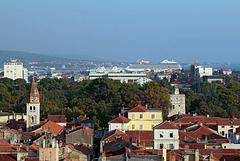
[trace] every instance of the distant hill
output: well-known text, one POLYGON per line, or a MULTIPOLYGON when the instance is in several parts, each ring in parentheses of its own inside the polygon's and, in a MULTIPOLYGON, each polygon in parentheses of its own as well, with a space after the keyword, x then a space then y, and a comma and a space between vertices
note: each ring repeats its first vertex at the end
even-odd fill
POLYGON ((27 61, 35 61, 42 62, 58 60, 63 60, 65 59, 61 58, 50 56, 38 54, 26 52, 18 51, 12 51, 0 50, 0 62, 3 63, 9 60, 11 59, 9 58, 15 58, 22 61, 22 62, 27 61))

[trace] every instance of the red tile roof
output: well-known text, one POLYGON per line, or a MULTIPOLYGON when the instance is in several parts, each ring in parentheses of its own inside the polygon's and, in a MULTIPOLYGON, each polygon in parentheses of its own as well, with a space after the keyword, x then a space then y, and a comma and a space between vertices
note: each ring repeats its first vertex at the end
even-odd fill
POLYGON ((92 148, 89 147, 83 144, 79 146, 78 147, 77 149, 86 155, 87 155, 87 156, 92 154, 93 152, 92 148))
POLYGON ((3 161, 16 161, 17 159, 17 154, 0 154, 0 160, 3 161))
POLYGON ((211 117, 201 116, 197 116, 187 115, 186 113, 185 117, 180 118, 174 121, 172 121, 178 125, 181 123, 182 125, 187 124, 193 124, 199 121, 200 121, 207 124, 215 124, 218 122, 216 121, 222 118, 218 117, 211 117))
POLYGON ((220 125, 238 125, 239 127, 240 123, 240 119, 227 119, 221 118, 223 119, 218 119, 217 124, 220 125))
POLYGON ((111 141, 115 140, 115 136, 118 135, 125 135, 124 132, 121 131, 117 129, 114 130, 106 134, 101 140, 102 141, 109 141, 107 140, 111 141))
POLYGON ((182 83, 178 81, 174 81, 174 82, 169 83, 171 84, 182 84, 182 83))
POLYGON ((127 112, 145 112, 146 108, 146 107, 140 105, 136 105, 138 106, 134 107, 127 112))
POLYGON ((10 144, 6 139, 2 138, 0 140, 0 145, 10 145, 10 144))
POLYGON ((48 115, 48 120, 52 121, 56 123, 66 123, 67 122, 66 119, 65 115, 48 115))
POLYGON ((155 126, 154 129, 178 129, 178 126, 172 122, 168 121, 165 121, 161 123, 160 124, 155 126))
POLYGON ((74 147, 75 146, 69 143, 66 144, 64 144, 65 147, 67 145, 69 148, 70 149, 83 155, 87 155, 83 153, 74 147))
POLYGON ((94 121, 85 116, 81 115, 79 117, 79 121, 82 123, 89 123, 93 124, 94 122, 94 121))
POLYGON ((105 135, 102 139, 102 141, 109 142, 115 141, 115 137, 117 136, 119 137, 123 140, 127 142, 129 142, 130 135, 132 138, 132 143, 138 144, 137 145, 137 146, 146 144, 144 145, 147 147, 152 147, 153 139, 153 132, 151 131, 138 131, 140 130, 132 131, 125 131, 125 133, 116 129, 105 135))
POLYGON ((51 131, 54 135, 60 135, 64 128, 63 126, 59 125, 54 122, 50 121, 49 121, 43 125, 39 128, 33 131, 33 132, 38 133, 45 130, 51 131))
POLYGON ((86 126, 77 126, 75 129, 69 132, 70 133, 74 132, 78 130, 82 130, 88 133, 93 134, 94 130, 95 129, 92 129, 86 126))
POLYGON ((120 115, 112 119, 109 123, 124 123, 122 122, 127 123, 131 121, 131 120, 127 118, 122 115, 120 115))

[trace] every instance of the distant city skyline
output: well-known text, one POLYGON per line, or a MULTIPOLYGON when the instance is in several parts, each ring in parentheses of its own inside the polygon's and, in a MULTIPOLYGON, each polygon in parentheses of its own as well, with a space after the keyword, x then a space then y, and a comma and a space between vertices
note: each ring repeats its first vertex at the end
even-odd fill
POLYGON ((26 0, 21 1, 13 0, 12 1, 2 0, 0 7, 1 23, 0 50, 22 51, 53 56, 58 56, 81 57, 78 55, 84 55, 87 57, 103 60, 123 62, 134 62, 138 60, 147 60, 153 63, 161 62, 164 59, 172 60, 182 63, 192 63, 196 61, 203 62, 214 62, 239 63, 240 57, 240 21, 238 21, 240 14, 240 0, 224 1, 219 1, 215 0, 211 1, 192 1, 188 0, 176 1, 145 1, 141 0, 123 1, 83 1, 75 0, 67 1, 51 0, 34 1, 26 0))

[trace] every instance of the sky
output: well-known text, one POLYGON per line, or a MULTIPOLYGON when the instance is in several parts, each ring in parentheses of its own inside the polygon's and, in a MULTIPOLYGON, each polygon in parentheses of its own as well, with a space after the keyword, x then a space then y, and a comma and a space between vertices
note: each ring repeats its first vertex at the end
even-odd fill
POLYGON ((181 63, 204 62, 219 62, 240 63, 240 0, 225 1, 221 0, 40 0, 36 1, 30 0, 0 0, 0 50, 7 50, 31 52, 40 54, 78 58, 82 55, 103 60, 134 62, 138 60, 148 60, 154 63, 160 62, 164 59, 174 60, 181 63))

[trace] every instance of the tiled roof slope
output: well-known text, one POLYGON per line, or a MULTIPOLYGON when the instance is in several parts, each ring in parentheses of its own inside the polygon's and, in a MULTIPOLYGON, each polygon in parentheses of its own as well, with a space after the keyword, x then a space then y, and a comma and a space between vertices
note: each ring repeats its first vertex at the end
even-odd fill
POLYGON ((52 121, 56 123, 66 123, 66 119, 65 115, 48 115, 48 120, 52 121))
POLYGON ((30 87, 29 92, 30 95, 39 95, 39 94, 35 81, 34 77, 33 76, 30 87))
POLYGON ((50 131, 55 135, 60 135, 64 128, 63 126, 59 125, 54 122, 50 121, 48 121, 48 122, 44 124, 44 125, 32 132, 39 133, 41 131, 47 130, 50 131))
POLYGON ((144 106, 138 105, 135 107, 134 107, 127 112, 145 112, 146 108, 144 106))
POLYGON ((122 122, 127 123, 130 121, 131 121, 131 120, 127 118, 122 115, 120 115, 112 119, 109 123, 124 123, 122 122))
POLYGON ((198 116, 193 116, 185 115, 187 116, 178 119, 174 121, 173 122, 177 124, 182 123, 180 124, 185 124, 185 123, 189 124, 190 123, 194 123, 200 121, 207 124, 215 124, 218 122, 216 121, 220 119, 220 117, 214 117, 198 116))
POLYGON ((168 121, 165 121, 161 123, 160 124, 155 126, 154 129, 178 129, 178 126, 173 123, 168 121))
POLYGON ((83 153, 88 156, 90 154, 92 154, 93 150, 89 147, 83 144, 79 146, 78 147, 77 149, 83 153))
POLYGON ((218 125, 240 125, 240 119, 227 119, 221 118, 223 119, 218 119, 217 121, 218 125))

